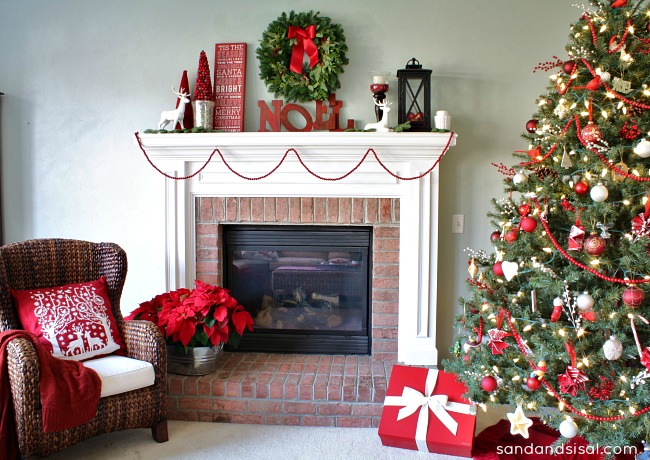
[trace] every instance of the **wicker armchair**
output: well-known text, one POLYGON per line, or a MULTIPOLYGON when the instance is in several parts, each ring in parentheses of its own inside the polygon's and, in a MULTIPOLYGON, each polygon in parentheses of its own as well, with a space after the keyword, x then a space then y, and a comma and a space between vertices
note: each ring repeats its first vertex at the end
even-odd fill
POLYGON ((166 402, 166 352, 165 343, 157 327, 149 321, 124 321, 120 309, 120 299, 127 271, 126 253, 117 244, 58 239, 40 239, 10 244, 0 247, 0 330, 22 329, 9 292, 10 288, 22 290, 93 281, 101 276, 106 276, 111 305, 129 357, 153 363, 155 371, 155 384, 141 389, 101 398, 96 417, 86 424, 67 430, 45 433, 42 428, 42 416, 39 391, 39 365, 33 345, 27 339, 17 338, 8 344, 8 367, 20 449, 24 458, 45 457, 88 438, 104 433, 133 428, 151 428, 154 441, 162 442, 168 441, 166 402))

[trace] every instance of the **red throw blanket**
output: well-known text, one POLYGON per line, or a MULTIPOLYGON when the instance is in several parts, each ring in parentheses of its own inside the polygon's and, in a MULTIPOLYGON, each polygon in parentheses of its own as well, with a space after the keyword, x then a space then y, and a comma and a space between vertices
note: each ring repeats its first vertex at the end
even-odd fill
POLYGON ((84 366, 81 362, 64 360, 55 357, 40 343, 35 335, 23 330, 10 330, 0 333, 0 452, 4 452, 7 459, 20 459, 21 455, 19 449, 10 387, 7 360, 7 345, 12 339, 22 337, 31 341, 37 353, 40 365, 40 392, 42 408, 42 423, 44 432, 58 431, 71 428, 88 422, 96 415, 101 389, 101 381, 96 372, 84 366))

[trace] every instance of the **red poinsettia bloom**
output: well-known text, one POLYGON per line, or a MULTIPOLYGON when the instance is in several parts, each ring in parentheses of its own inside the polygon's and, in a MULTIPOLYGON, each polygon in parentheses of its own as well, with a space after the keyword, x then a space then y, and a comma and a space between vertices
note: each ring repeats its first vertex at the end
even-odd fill
POLYGON ((228 316, 228 309, 223 305, 219 305, 214 309, 213 314, 213 316, 217 322, 223 322, 228 316))
POLYGON ((140 319, 155 322, 157 317, 157 308, 153 300, 141 303, 139 307, 132 311, 125 319, 128 320, 134 319, 136 316, 140 319))
POLYGON ((212 327, 208 327, 204 324, 204 330, 209 339, 211 343, 224 343, 228 341, 229 329, 226 321, 225 322, 217 323, 212 327))
POLYGON ((188 345, 194 334, 196 329, 197 319, 195 312, 190 305, 182 304, 179 306, 170 308, 164 307, 159 314, 160 325, 165 328, 167 335, 172 337, 175 341, 179 340, 184 346, 188 345))
POLYGON ((243 335, 244 329, 247 329, 252 332, 253 330, 253 320, 250 314, 242 309, 244 307, 238 306, 241 307, 232 314, 232 321, 235 328, 235 332, 240 335, 243 335))
POLYGON ((191 291, 184 288, 158 295, 151 300, 140 304, 126 319, 133 320, 145 319, 156 323, 169 343, 181 343, 184 347, 191 346, 204 346, 210 343, 216 346, 222 343, 230 343, 236 345, 245 329, 252 331, 253 320, 251 316, 237 300, 231 296, 228 290, 221 287, 211 285, 197 280, 195 289, 191 291))

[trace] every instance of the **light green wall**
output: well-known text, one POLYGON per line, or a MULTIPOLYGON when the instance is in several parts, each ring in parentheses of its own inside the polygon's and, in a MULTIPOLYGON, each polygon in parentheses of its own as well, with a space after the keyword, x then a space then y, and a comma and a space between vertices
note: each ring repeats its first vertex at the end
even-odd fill
POLYGON ((486 215, 490 198, 502 196, 501 177, 490 162, 510 163, 510 153, 525 146, 519 136, 534 109, 534 98, 545 91, 548 75, 532 72, 535 65, 556 55, 564 59, 569 25, 581 15, 569 0, 411 0, 407 2, 358 0, 194 1, 163 0, 0 0, 0 92, 4 92, 2 111, 3 193, 6 240, 14 241, 37 237, 65 237, 119 242, 129 254, 129 273, 123 303, 125 312, 164 289, 162 211, 158 205, 164 180, 148 165, 134 143, 133 132, 155 127, 161 110, 170 108, 175 101, 169 86, 178 85, 182 70, 187 69, 193 86, 200 50, 207 50, 211 65, 215 42, 248 42, 246 129, 255 132, 259 124, 258 99, 272 100, 259 78, 255 50, 265 28, 283 12, 316 10, 344 27, 351 60, 342 76, 337 98, 344 102, 342 119, 355 118, 359 127, 372 120, 373 110, 368 87, 373 70, 387 70, 393 74, 413 56, 433 72, 432 108, 448 110, 459 141, 441 163, 438 347, 444 357, 452 343, 452 320, 458 310, 457 298, 465 293, 466 247, 489 249, 490 229, 486 215), (451 234, 451 215, 465 214, 465 234, 451 234))

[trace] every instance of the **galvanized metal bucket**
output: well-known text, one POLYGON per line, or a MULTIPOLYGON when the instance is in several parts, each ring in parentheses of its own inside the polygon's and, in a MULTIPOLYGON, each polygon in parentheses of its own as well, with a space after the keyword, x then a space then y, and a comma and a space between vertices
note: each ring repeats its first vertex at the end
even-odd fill
POLYGON ((202 127, 208 130, 213 130, 214 106, 214 101, 203 100, 194 101, 194 127, 202 127))
POLYGON ((182 375, 206 375, 215 372, 217 368, 217 361, 223 349, 223 343, 216 347, 188 347, 186 352, 181 346, 171 345, 167 345, 167 372, 182 375))

